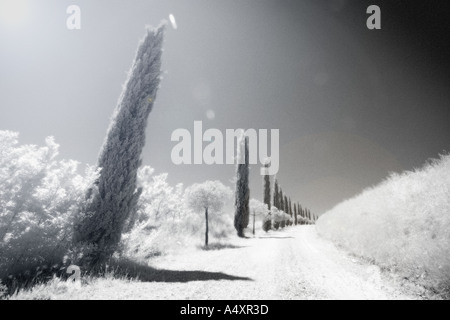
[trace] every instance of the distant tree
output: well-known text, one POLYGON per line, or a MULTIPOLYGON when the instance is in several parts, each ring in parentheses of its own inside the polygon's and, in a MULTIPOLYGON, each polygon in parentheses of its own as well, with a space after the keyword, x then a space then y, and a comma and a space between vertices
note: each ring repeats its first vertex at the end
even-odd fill
POLYGON ((213 212, 217 213, 221 211, 224 205, 225 201, 232 193, 231 189, 225 186, 219 181, 207 181, 200 184, 195 184, 186 189, 185 194, 188 206, 193 210, 197 212, 204 211, 205 217, 205 246, 208 246, 209 230, 209 213, 213 212))
POLYGON ((279 187, 278 182, 275 178, 274 186, 273 201, 273 206, 279 209, 280 204, 279 203, 279 187))
POLYGON ((281 226, 282 222, 284 219, 283 211, 282 211, 277 208, 273 206, 271 209, 272 224, 274 229, 274 230, 278 230, 281 226))
POLYGON ((164 29, 164 25, 156 29, 148 29, 146 35, 140 44, 128 78, 124 86, 124 90, 115 109, 103 146, 100 153, 97 165, 101 169, 100 176, 86 194, 87 204, 80 209, 81 213, 75 227, 75 242, 94 246, 95 250, 91 252, 86 262, 91 266, 97 266, 113 255, 119 244, 126 221, 136 208, 139 196, 142 190, 137 188, 137 172, 141 162, 141 155, 145 142, 145 133, 149 114, 153 107, 161 77, 161 59, 164 29))
POLYGON ((278 209, 282 211, 284 211, 284 201, 283 192, 281 188, 280 187, 279 198, 279 207, 278 209))
POLYGON ((296 226, 298 224, 297 215, 297 206, 294 202, 294 222, 296 226))
POLYGON ((284 207, 283 211, 287 214, 289 214, 289 204, 287 196, 284 196, 284 207))
POLYGON ((274 221, 273 223, 273 227, 276 231, 277 230, 280 228, 280 222, 276 221, 274 221))
POLYGON ((263 203, 260 201, 255 199, 251 199, 249 203, 250 209, 253 219, 253 235, 255 235, 255 227, 256 217, 264 217, 270 213, 269 208, 268 210, 267 204, 263 203))
POLYGON ((240 144, 244 143, 244 152, 242 155, 242 147, 237 148, 240 150, 239 156, 244 158, 238 161, 237 170, 237 175, 235 197, 235 210, 234 225, 236 230, 239 237, 245 237, 244 233, 244 229, 248 226, 249 220, 249 200, 250 196, 249 181, 249 139, 247 136, 243 136, 240 142, 240 144))
MULTIPOLYGON (((271 207, 271 192, 270 188, 271 186, 270 177, 267 173, 265 176, 264 174, 264 203, 267 205, 268 209, 269 211, 271 207)), ((264 166, 267 168, 269 167, 269 163, 267 161, 264 166)))
POLYGON ((291 217, 292 219, 293 215, 293 211, 292 206, 291 199, 290 196, 288 201, 289 203, 289 214, 291 217))
POLYGON ((271 215, 269 212, 264 218, 263 222, 263 226, 262 227, 265 232, 269 232, 267 231, 271 230, 272 226, 271 215))
POLYGON ((303 210, 300 204, 298 202, 297 206, 298 214, 300 222, 298 223, 301 225, 303 225, 303 210))

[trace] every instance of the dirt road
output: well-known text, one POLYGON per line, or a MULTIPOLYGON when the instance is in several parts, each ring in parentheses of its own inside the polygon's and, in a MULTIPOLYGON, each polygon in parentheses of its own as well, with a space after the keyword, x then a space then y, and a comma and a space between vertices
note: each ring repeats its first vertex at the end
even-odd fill
POLYGON ((380 274, 379 269, 353 258, 318 236, 314 226, 295 226, 283 231, 264 233, 249 239, 236 239, 223 248, 208 251, 196 250, 177 255, 161 257, 151 261, 149 273, 142 278, 142 282, 111 279, 99 279, 78 289, 60 290, 61 294, 51 296, 56 299, 229 299, 233 300, 250 299, 274 299, 278 300, 293 299, 410 299, 415 297, 405 295, 398 287, 386 280, 388 277, 380 274))

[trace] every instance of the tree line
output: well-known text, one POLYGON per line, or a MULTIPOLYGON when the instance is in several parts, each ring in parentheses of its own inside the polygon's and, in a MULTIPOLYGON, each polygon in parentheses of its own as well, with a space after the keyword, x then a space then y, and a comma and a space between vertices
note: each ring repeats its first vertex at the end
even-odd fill
MULTIPOLYGON (((271 191, 271 180, 270 175, 265 174, 263 178, 263 200, 264 206, 261 211, 266 213, 263 223, 263 230, 267 232, 272 229, 275 230, 293 225, 307 225, 314 224, 318 217, 307 208, 303 206, 297 201, 292 201, 290 196, 283 194, 283 190, 279 185, 277 178, 274 182, 273 198, 271 191)), ((237 150, 245 150, 239 153, 237 157, 242 157, 238 163, 236 173, 235 206, 235 213, 234 224, 238 237, 245 237, 244 233, 244 229, 248 227, 250 218, 250 207, 249 170, 249 150, 248 137, 244 136, 241 140, 242 147, 237 150)), ((255 232, 255 219, 257 209, 260 213, 262 208, 255 202, 254 206, 260 207, 253 209, 253 235, 255 232)), ((270 163, 266 163, 265 165, 266 169, 270 163)))

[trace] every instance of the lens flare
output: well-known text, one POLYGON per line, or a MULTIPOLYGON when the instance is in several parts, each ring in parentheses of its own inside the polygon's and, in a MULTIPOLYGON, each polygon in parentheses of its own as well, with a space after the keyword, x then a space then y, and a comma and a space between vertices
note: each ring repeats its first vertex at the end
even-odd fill
POLYGON ((177 24, 175 18, 173 14, 170 14, 169 17, 169 19, 173 28, 176 30, 177 28, 177 24))

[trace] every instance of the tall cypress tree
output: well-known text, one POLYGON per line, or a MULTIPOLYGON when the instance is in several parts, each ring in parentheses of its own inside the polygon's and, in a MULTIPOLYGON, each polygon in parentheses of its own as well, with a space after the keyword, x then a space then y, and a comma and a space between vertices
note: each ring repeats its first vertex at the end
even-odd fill
POLYGON ((289 214, 289 205, 287 196, 284 196, 284 210, 286 214, 289 214))
POLYGON ((110 257, 117 248, 126 221, 136 207, 140 192, 137 188, 137 171, 141 163, 141 155, 145 142, 145 132, 148 116, 152 109, 160 82, 162 48, 164 33, 164 24, 156 29, 148 29, 144 38, 140 43, 133 63, 107 132, 106 138, 101 149, 97 165, 101 170, 99 177, 88 191, 86 195, 86 203, 80 210, 80 214, 75 225, 74 239, 76 243, 93 245, 94 249, 90 254, 86 262, 95 267, 110 257))
MULTIPOLYGON (((271 194, 270 185, 271 185, 270 181, 270 177, 267 173, 265 176, 264 174, 264 202, 267 206, 269 211, 271 208, 271 194)), ((267 168, 269 167, 269 163, 265 163, 265 168, 267 168)))
POLYGON ((280 205, 279 210, 285 211, 284 210, 284 199, 282 190, 280 187, 279 200, 279 207, 280 205))
POLYGON ((273 206, 279 209, 279 188, 277 179, 275 179, 274 187, 273 200, 273 206))
POLYGON ((299 202, 297 205, 297 207, 298 213, 300 217, 301 220, 300 224, 303 225, 303 210, 299 202))
MULTIPOLYGON (((239 237, 245 237, 244 233, 244 229, 248 226, 249 220, 249 201, 250 197, 249 180, 249 138, 246 136, 244 136, 240 143, 244 142, 244 154, 239 156, 244 157, 243 161, 238 161, 243 163, 238 163, 237 168, 237 176, 235 198, 235 210, 234 225, 236 230, 239 237)), ((243 149, 240 146, 239 150, 243 149)))
POLYGON ((293 217, 293 213, 291 200, 290 196, 288 201, 289 203, 289 213, 291 217, 293 217))
POLYGON ((297 215, 297 206, 294 202, 294 224, 296 225, 298 224, 297 215))

